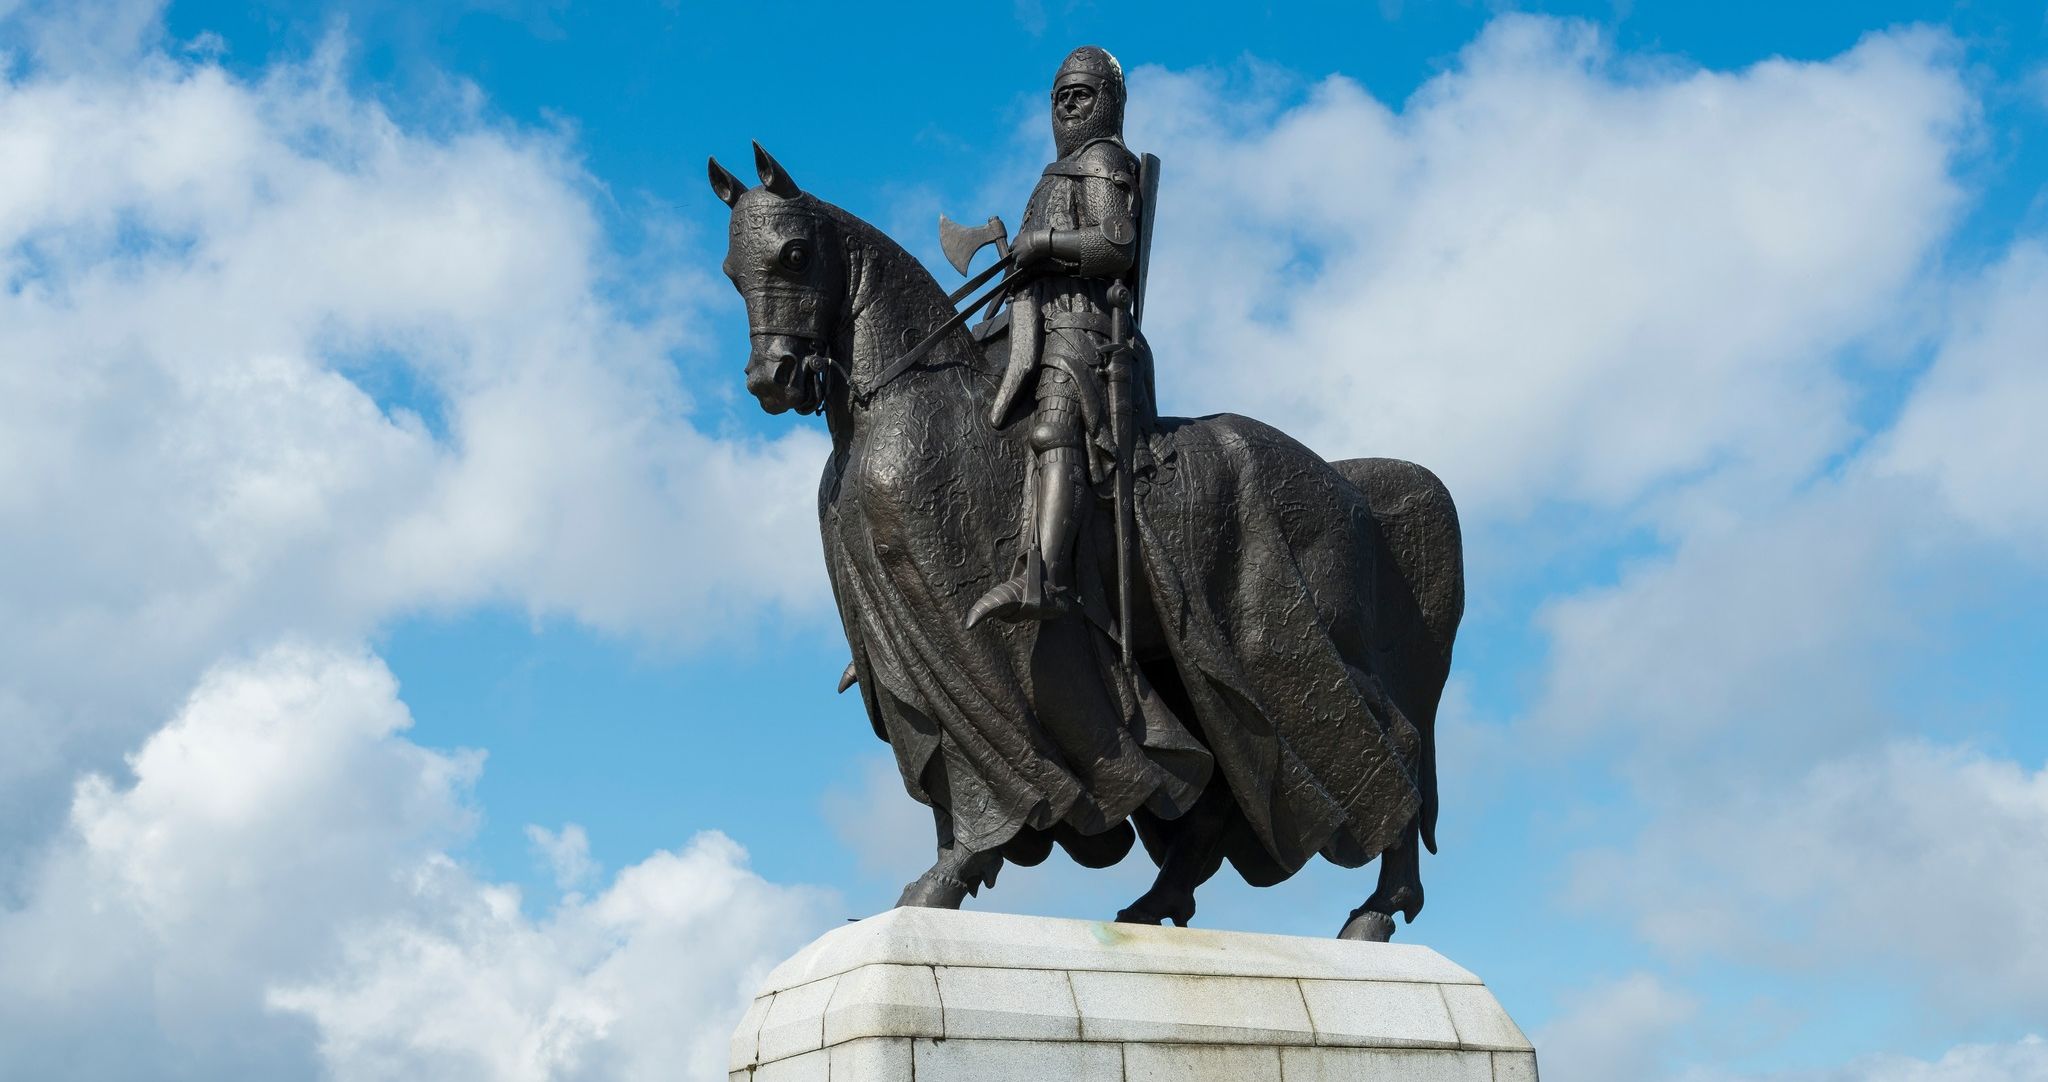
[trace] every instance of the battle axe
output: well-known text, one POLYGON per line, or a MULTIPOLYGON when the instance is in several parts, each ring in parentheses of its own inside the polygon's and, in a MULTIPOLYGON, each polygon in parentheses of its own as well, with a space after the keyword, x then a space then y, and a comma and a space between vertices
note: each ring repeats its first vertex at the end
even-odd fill
MULTIPOLYGON (((1014 260, 1009 250, 1006 226, 998 216, 990 216, 982 226, 971 228, 963 227, 942 214, 938 217, 942 251, 957 272, 966 276, 974 255, 982 248, 993 244, 999 259, 953 292, 948 299, 950 304, 956 305, 997 274, 1013 266, 1014 260)), ((971 312, 976 306, 966 309, 971 312)))
POLYGON ((992 244, 996 246, 998 258, 1008 255, 1007 228, 998 216, 990 216, 984 225, 972 228, 963 227, 942 213, 939 217, 939 228, 942 249, 951 264, 960 275, 966 276, 973 257, 981 248, 992 244))

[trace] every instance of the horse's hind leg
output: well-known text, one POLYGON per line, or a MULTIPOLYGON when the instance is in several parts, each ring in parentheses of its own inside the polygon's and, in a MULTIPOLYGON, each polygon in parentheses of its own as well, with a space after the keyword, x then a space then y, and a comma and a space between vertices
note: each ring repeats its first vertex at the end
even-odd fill
POLYGON ((1126 923, 1161 924, 1169 920, 1184 928, 1195 911, 1194 890, 1218 872, 1224 855, 1223 842, 1236 805, 1228 787, 1216 775, 1193 807, 1173 823, 1173 834, 1160 865, 1154 884, 1138 899, 1117 914, 1116 921, 1126 923))
POLYGON ((981 886, 993 884, 997 872, 1004 862, 998 851, 975 852, 956 847, 941 850, 933 866, 905 887, 897 902, 898 906, 958 909, 966 897, 976 893, 981 886))
POLYGON ((976 893, 983 885, 992 886, 1005 860, 999 850, 973 851, 960 845, 954 835, 951 814, 945 810, 950 793, 943 771, 928 771, 925 777, 926 790, 936 799, 932 808, 938 843, 937 858, 931 867, 905 887, 896 906, 958 909, 966 897, 976 893))
POLYGON ((1378 885, 1372 896, 1351 915, 1338 935, 1340 939, 1379 942, 1389 941, 1395 929, 1393 914, 1399 911, 1410 924, 1423 907, 1424 895, 1419 873, 1419 819, 1411 821, 1396 845, 1381 854, 1378 885))

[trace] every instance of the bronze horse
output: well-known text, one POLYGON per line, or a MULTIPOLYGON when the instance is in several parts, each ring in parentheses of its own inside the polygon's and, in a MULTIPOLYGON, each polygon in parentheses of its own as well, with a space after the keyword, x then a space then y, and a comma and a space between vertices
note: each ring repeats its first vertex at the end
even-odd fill
POLYGON ((1008 351, 1000 320, 948 333, 921 363, 884 383, 878 374, 953 313, 946 292, 906 250, 867 223, 805 192, 757 145, 758 185, 750 188, 712 160, 711 186, 732 211, 724 270, 746 302, 752 337, 746 384, 767 412, 823 413, 834 443, 818 492, 826 561, 852 656, 845 686, 857 683, 875 733, 891 745, 908 793, 933 809, 939 846, 934 865, 906 888, 899 904, 956 907, 1008 863, 1038 864, 1056 843, 1085 867, 1116 864, 1139 838, 1159 869, 1156 882, 1117 919, 1185 924, 1194 911, 1193 892, 1228 860, 1254 886, 1282 881, 1318 853, 1347 868, 1380 858, 1379 885, 1338 934, 1382 941, 1423 906, 1417 850, 1436 847, 1434 720, 1463 606, 1462 549, 1455 509, 1441 482, 1419 465, 1383 458, 1328 463, 1280 432, 1244 417, 1159 418, 1150 403, 1150 351, 1140 343, 1142 435, 1133 468, 1139 556, 1129 628, 1120 627, 1109 514, 1094 513, 1079 547, 1081 604, 1046 623, 963 625, 969 604, 1008 572, 1022 526, 1016 498, 1030 463, 1021 417, 987 418, 1008 351), (1135 665, 1125 669, 1121 641, 1128 634, 1135 665))

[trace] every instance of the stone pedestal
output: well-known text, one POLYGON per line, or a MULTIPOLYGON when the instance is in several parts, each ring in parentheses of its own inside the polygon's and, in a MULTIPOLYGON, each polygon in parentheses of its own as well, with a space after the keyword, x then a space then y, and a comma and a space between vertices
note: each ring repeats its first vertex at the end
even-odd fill
POLYGON ((923 909, 898 909, 829 932, 772 971, 732 1039, 730 1082, 1153 1082, 1351 1082, 1537 1082, 1534 1049, 1479 978, 1426 947, 923 909))

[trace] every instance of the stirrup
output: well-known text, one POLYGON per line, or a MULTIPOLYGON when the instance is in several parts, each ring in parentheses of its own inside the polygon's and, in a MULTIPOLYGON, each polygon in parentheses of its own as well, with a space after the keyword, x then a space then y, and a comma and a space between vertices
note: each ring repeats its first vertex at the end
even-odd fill
POLYGON ((1071 607, 1068 598, 1070 591, 1048 585, 1042 591, 1042 596, 1035 604, 1029 599, 1030 573, 1028 569, 994 587, 982 596, 969 611, 964 626, 971 629, 988 616, 1011 622, 1054 619, 1065 614, 1071 607))

